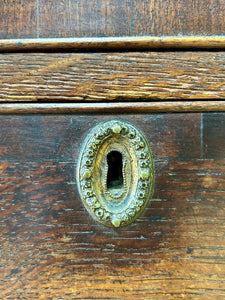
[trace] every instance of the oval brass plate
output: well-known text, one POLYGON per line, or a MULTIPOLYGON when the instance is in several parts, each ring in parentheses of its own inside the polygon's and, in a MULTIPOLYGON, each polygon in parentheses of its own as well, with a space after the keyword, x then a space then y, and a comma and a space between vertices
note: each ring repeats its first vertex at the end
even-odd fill
POLYGON ((152 158, 148 143, 142 133, 132 124, 126 121, 120 120, 112 120, 98 124, 92 130, 85 141, 78 165, 78 181, 79 191, 84 204, 88 211, 97 221, 106 226, 113 227, 121 227, 129 225, 137 219, 144 210, 152 194, 154 178, 154 170, 152 158))

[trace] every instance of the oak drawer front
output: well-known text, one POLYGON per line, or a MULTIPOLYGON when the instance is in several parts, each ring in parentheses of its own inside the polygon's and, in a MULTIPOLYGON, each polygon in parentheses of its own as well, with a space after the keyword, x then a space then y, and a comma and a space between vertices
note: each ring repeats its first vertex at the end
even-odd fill
MULTIPOLYGON (((224 101, 225 97, 224 84, 225 62, 225 51, 201 51, 153 52, 149 51, 141 52, 124 52, 114 52, 92 53, 11 53, 0 54, 0 103, 7 102, 26 103, 101 103, 108 102, 113 103, 144 102, 149 103, 153 101, 173 101, 180 102, 201 100, 202 101, 224 101)), ((112 51, 109 46, 108 51, 112 51)))
POLYGON ((95 1, 66 0, 62 1, 22 0, 17 1, 2 1, 0 11, 0 236, 0 299, 198 299, 225 299, 225 242, 225 204, 224 200, 225 184, 225 105, 224 76, 225 70, 224 1, 175 0, 95 1), (98 223, 89 215, 80 198, 77 180, 77 167, 84 140, 92 128, 104 121, 118 118, 131 122, 146 136, 153 155, 155 172, 154 194, 143 215, 129 227, 115 229, 106 227, 98 223))
POLYGON ((177 1, 173 0, 163 1, 143 0, 136 0, 132 2, 121 2, 120 0, 98 1, 94 1, 90 2, 86 0, 80 2, 76 0, 53 1, 37 0, 39 1, 22 0, 19 3, 3 2, 1 7, 0 32, 0 39, 36 38, 77 37, 110 37, 139 36, 188 36, 192 35, 205 36, 223 35, 225 30, 224 19, 225 15, 224 10, 225 6, 223 0, 211 1, 208 0, 204 1, 197 0, 191 1, 181 0, 177 1))
POLYGON ((197 295, 213 298, 219 288, 221 297, 224 297, 224 233, 225 205, 224 201, 225 175, 224 113, 204 113, 140 114, 135 114, 25 115, 0 115, 1 200, 0 221, 1 231, 0 266, 2 270, 0 277, 1 297, 13 299, 81 299, 95 297, 113 299, 116 292, 118 299, 132 299, 137 296, 142 299, 173 298, 174 294, 191 298, 197 295), (116 118, 127 120, 138 127, 145 135, 151 148, 155 167, 155 187, 151 202, 142 216, 133 224, 128 227, 117 229, 104 227, 91 218, 83 206, 77 190, 76 171, 78 159, 85 136, 99 122, 116 118))

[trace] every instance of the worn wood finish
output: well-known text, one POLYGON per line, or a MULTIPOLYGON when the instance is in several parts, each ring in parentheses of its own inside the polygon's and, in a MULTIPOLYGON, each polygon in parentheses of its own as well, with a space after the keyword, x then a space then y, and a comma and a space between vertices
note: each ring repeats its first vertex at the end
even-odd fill
POLYGON ((17 1, 13 0, 3 0, 0 4, 0 39, 4 39, 27 38, 37 38, 37 24, 38 20, 36 0, 21 0, 17 1))
POLYGON ((21 160, 26 161, 55 160, 64 162, 76 160, 80 152, 81 147, 89 128, 91 129, 101 121, 107 120, 113 118, 117 118, 127 119, 134 123, 145 134, 149 136, 150 142, 153 152, 166 160, 171 151, 172 157, 177 158, 181 155, 181 157, 193 158, 197 158, 201 156, 201 143, 200 139, 201 125, 201 114, 158 114, 154 115, 140 114, 136 111, 134 115, 118 114, 105 114, 97 115, 93 114, 85 115, 32 115, 2 115, 0 127, 2 137, 0 141, 1 150, 0 151, 0 159, 10 161, 21 160), (182 152, 177 148, 176 143, 182 144, 182 152), (193 147, 192 152, 188 148, 193 147), (182 125, 180 129, 178 125, 182 125), (157 142, 153 142, 156 138, 157 142), (172 136, 171 132, 175 133, 172 136))
POLYGON ((145 36, 143 35, 155 36, 200 35, 204 36, 213 35, 223 35, 225 31, 225 5, 223 0, 207 0, 203 1, 199 0, 160 0, 156 1, 152 0, 143 1, 141 0, 129 0, 125 1, 117 0, 95 0, 91 1, 85 0, 54 0, 54 2, 49 0, 25 0, 19 1, 10 0, 1 2, 0 17, 0 38, 17 38, 60 37, 99 37, 122 36, 145 36))
POLYGON ((204 140, 204 156, 210 159, 215 159, 213 158, 219 159, 224 157, 225 153, 224 154, 225 146, 225 122, 224 115, 219 113, 216 113, 212 114, 204 114, 203 120, 204 124, 203 130, 204 140))
POLYGON ((0 56, 0 101, 23 101, 45 102, 50 101, 54 102, 65 101, 93 102, 102 101, 147 101, 177 99, 224 99, 225 95, 224 85, 225 59, 225 52, 154 52, 132 53, 109 53, 79 54, 71 53, 9 54, 0 56))
POLYGON ((174 36, 152 37, 146 36, 144 37, 112 37, 98 38, 100 37, 92 38, 47 38, 25 39, 4 39, 0 40, 0 52, 12 52, 43 51, 41 52, 50 51, 64 51, 66 50, 74 52, 85 51, 85 52, 102 51, 127 51, 135 50, 139 51, 148 50, 199 50, 225 50, 225 36, 204 36, 199 37, 195 36, 191 37, 174 36))
POLYGON ((217 299, 225 299, 225 224, 225 154, 224 131, 225 113, 190 113, 190 111, 225 111, 224 95, 224 52, 169 52, 115 53, 115 51, 142 50, 165 50, 224 49, 225 9, 224 0, 177 0, 122 1, 34 0, 10 0, 1 2, 0 15, 0 52, 14 51, 42 51, 42 53, 6 54, 0 56, 0 180, 0 299, 217 299), (76 178, 77 161, 83 141, 89 129, 99 122, 114 117, 124 118, 136 124, 147 136, 152 150, 156 172, 155 190, 151 204, 139 220, 127 228, 115 230, 101 226, 91 219, 78 196, 76 178), (74 51, 99 51, 93 54, 64 53, 69 50, 74 51), (189 113, 148 114, 154 112, 175 112, 180 111, 189 113), (50 53, 58 48, 62 53, 50 53), (51 37, 60 39, 47 40, 51 37))
MULTIPOLYGON (((169 102, 171 101, 161 102, 125 102, 103 103, 105 102, 97 103, 18 103, 4 103, 0 105, 0 114, 70 114, 101 114, 108 113, 112 114, 121 113, 121 111, 126 114, 127 113, 131 114, 140 113, 146 114, 151 113, 174 113, 181 112, 185 113, 196 112, 225 112, 225 101, 211 101, 177 101, 169 102)), ((216 139, 216 133, 215 136, 216 139)))
POLYGON ((172 35, 210 35, 224 34, 225 30, 224 20, 225 16, 225 5, 223 0, 214 1, 210 0, 203 1, 199 0, 193 0, 189 1, 183 0, 161 0, 157 1, 151 0, 144 1, 140 0, 129 0, 121 2, 120 0, 95 0, 91 2, 87 0, 79 1, 80 0, 54 1, 39 0, 39 35, 42 37, 83 36, 134 36, 151 35, 155 36, 172 35))
MULTIPOLYGON (((206 135, 201 133, 206 123, 213 125, 213 118, 217 114, 202 114, 117 115, 86 115, 81 116, 65 115, 29 115, 11 116, 1 115, 0 120, 1 135, 0 146, 1 192, 0 228, 0 297, 14 299, 111 299, 223 299, 225 295, 225 249, 224 244, 225 228, 224 224, 225 214, 224 192, 225 180, 225 163, 224 156, 218 157, 211 147, 205 154, 205 145, 208 141, 206 135), (100 121, 113 117, 121 117, 135 123, 146 135, 152 149, 156 172, 155 192, 151 204, 143 216, 134 224, 127 228, 115 230, 98 225, 89 215, 83 207, 77 193, 75 173, 77 160, 81 145, 89 129, 100 121)), ((217 144, 218 151, 225 153, 224 144, 217 144)), ((220 119, 225 121, 225 114, 220 114, 220 119)))

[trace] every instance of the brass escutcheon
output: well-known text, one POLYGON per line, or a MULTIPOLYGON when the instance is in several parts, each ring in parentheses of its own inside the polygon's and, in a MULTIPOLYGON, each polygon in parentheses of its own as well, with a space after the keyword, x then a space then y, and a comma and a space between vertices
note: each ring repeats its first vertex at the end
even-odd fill
POLYGON ((154 176, 154 170, 153 161, 150 149, 146 139, 137 127, 129 122, 122 120, 110 120, 99 124, 91 130, 85 141, 80 157, 78 165, 78 185, 80 194, 84 204, 88 211, 97 221, 106 226, 113 227, 123 227, 128 225, 135 221, 143 212, 148 203, 153 190, 154 176))

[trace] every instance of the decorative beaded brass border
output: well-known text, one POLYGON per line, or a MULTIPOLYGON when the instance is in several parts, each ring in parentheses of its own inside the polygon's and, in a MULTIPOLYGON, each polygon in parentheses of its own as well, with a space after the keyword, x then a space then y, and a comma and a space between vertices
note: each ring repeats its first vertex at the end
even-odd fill
MULTIPOLYGON (((135 221, 143 212, 148 203, 153 190, 154 174, 153 160, 151 154, 148 143, 140 130, 130 123, 122 120, 111 120, 98 124, 88 135, 83 148, 78 165, 78 186, 81 197, 85 206, 89 212, 97 221, 106 226, 113 227, 123 227, 128 225, 135 221), (102 155, 101 147, 113 139, 118 143, 123 144, 123 140, 129 145, 129 149, 125 149, 130 153, 131 152, 132 161, 136 162, 134 175, 130 176, 136 176, 136 183, 134 197, 131 197, 128 201, 126 196, 122 201, 122 208, 113 211, 108 208, 104 200, 104 196, 99 199, 96 194, 99 187, 99 184, 95 184, 98 177, 98 172, 94 172, 95 164, 99 164, 97 156, 103 157, 104 153, 102 155)), ((117 201, 116 196, 114 201, 117 201)))

